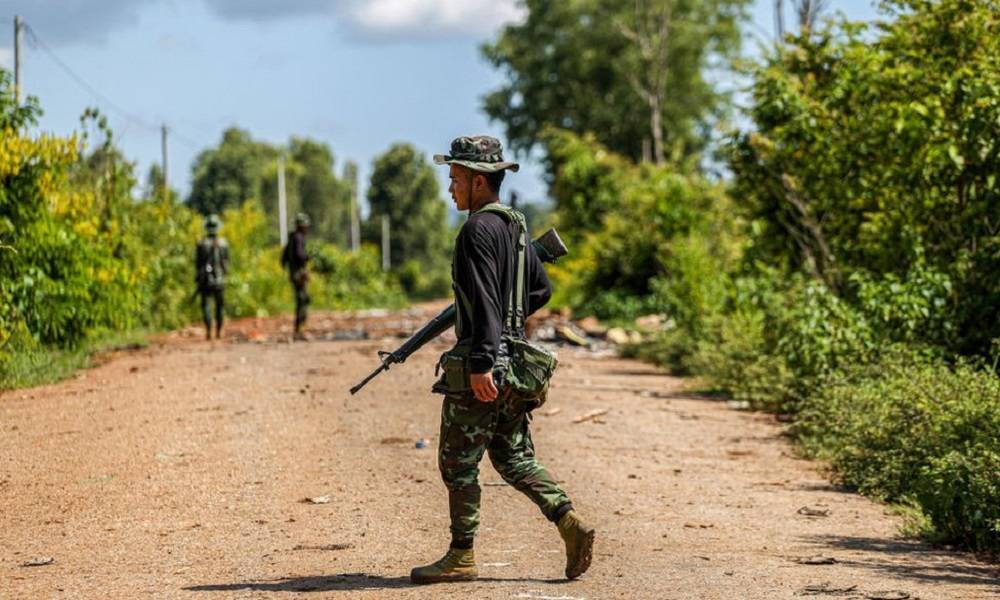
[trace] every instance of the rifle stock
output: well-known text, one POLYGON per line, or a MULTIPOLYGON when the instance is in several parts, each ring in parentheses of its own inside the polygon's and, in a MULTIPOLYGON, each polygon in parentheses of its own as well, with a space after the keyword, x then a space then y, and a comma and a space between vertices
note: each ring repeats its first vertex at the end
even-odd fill
MULTIPOLYGON (((437 337, 449 328, 454 325, 456 317, 456 308, 453 303, 442 311, 403 343, 399 348, 392 352, 379 351, 379 357, 383 363, 363 380, 349 390, 353 396, 368 383, 384 371, 388 370, 392 364, 401 364, 410 356, 431 340, 437 337)), ((552 263, 569 253, 555 229, 550 230, 531 242, 536 254, 542 262, 552 263)))

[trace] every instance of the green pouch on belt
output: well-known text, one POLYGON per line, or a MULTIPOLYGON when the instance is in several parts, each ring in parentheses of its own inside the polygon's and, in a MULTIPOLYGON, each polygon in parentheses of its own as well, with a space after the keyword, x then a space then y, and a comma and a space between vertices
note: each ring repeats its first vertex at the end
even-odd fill
POLYGON ((470 378, 470 372, 467 348, 458 346, 442 354, 438 363, 436 373, 440 375, 432 388, 432 392, 448 395, 462 394, 471 391, 470 378))

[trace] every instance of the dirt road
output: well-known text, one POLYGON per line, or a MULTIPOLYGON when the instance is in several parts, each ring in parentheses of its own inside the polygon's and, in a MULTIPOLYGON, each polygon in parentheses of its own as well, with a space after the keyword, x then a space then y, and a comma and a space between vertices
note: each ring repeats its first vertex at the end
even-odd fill
POLYGON ((884 507, 829 486, 816 465, 796 458, 772 417, 731 410, 723 403, 683 393, 683 382, 639 363, 565 351, 549 402, 533 423, 537 452, 599 532, 593 568, 580 581, 562 581, 562 547, 556 531, 527 499, 505 485, 484 461, 484 526, 476 545, 482 579, 475 583, 414 588, 406 578, 411 567, 438 558, 448 543, 446 498, 435 464, 440 399, 428 393, 438 348, 427 348, 350 398, 345 391, 374 366, 374 352, 395 342, 323 341, 289 344, 256 332, 222 344, 177 340, 120 356, 65 383, 0 395, 0 598, 331 598, 768 599, 808 597, 960 599, 999 598, 998 567, 897 537, 898 521, 884 507), (573 419, 597 408, 609 413, 581 424, 573 419))

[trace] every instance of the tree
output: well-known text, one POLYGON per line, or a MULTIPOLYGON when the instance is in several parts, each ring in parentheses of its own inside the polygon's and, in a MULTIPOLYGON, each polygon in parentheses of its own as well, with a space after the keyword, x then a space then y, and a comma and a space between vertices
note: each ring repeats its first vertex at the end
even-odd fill
POLYGON ((497 68, 505 72, 509 82, 484 97, 484 109, 490 118, 504 123, 513 150, 524 153, 543 143, 546 127, 557 127, 577 133, 594 132, 600 144, 635 161, 646 158, 662 164, 669 154, 684 156, 700 152, 707 138, 702 130, 725 111, 725 98, 705 79, 706 70, 722 66, 739 48, 739 26, 746 4, 746 0, 577 0, 569 1, 525 0, 528 16, 523 24, 507 26, 493 43, 483 46, 483 54, 497 68))
POLYGON ((438 185, 433 168, 417 150, 409 144, 400 143, 392 146, 383 154, 376 157, 367 196, 370 208, 370 214, 365 228, 367 241, 379 244, 382 215, 388 216, 390 227, 390 254, 392 269, 398 273, 408 293, 420 295, 439 294, 447 292, 449 250, 448 245, 449 234, 446 205, 441 199, 438 185))
POLYGON ((300 172, 294 184, 302 211, 310 215, 315 234, 322 239, 345 247, 347 242, 346 229, 349 217, 349 198, 351 191, 347 183, 337 178, 334 171, 335 162, 333 154, 328 145, 306 138, 293 137, 289 144, 289 155, 291 160, 300 167, 300 172))
POLYGON ((734 195, 756 221, 760 232, 753 245, 753 254, 766 261, 806 269, 842 294, 850 294, 853 281, 871 274, 901 277, 924 264, 951 277, 959 337, 953 347, 963 352, 987 353, 991 339, 1000 337, 995 308, 1000 301, 1000 288, 994 275, 1000 268, 1000 225, 995 208, 1000 200, 1000 130, 1000 75, 993 66, 1000 60, 1000 15, 987 0, 910 0, 886 4, 899 13, 893 21, 880 24, 877 35, 856 23, 804 33, 779 49, 754 71, 752 116, 756 129, 735 138, 731 163, 735 176, 734 195))
POLYGON ((227 208, 236 208, 249 199, 263 200, 262 195, 263 178, 267 175, 266 166, 277 159, 278 150, 268 144, 254 141, 247 131, 234 127, 226 130, 218 148, 203 151, 196 158, 192 167, 193 179, 188 204, 202 214, 220 213, 227 208))

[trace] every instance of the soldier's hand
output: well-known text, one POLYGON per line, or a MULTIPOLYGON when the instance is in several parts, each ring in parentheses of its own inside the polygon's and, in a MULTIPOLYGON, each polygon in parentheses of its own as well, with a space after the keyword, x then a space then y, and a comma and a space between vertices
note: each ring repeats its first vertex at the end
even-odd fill
POLYGON ((493 379, 492 372, 474 373, 470 374, 470 382, 476 398, 481 402, 487 403, 494 401, 498 393, 498 391, 494 384, 493 379))

